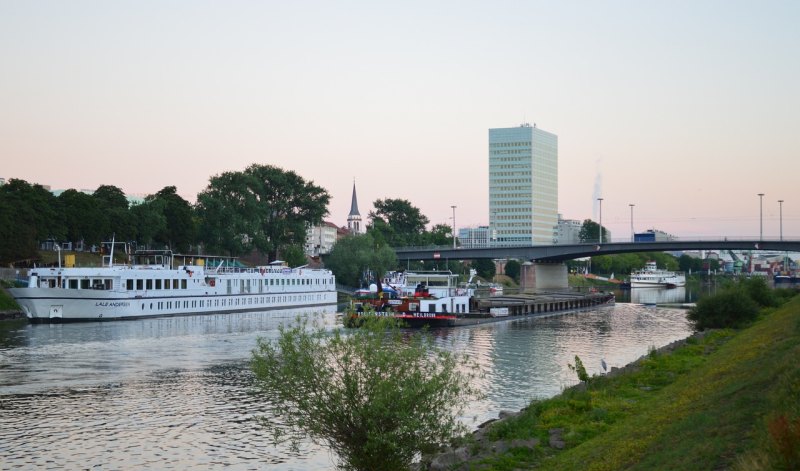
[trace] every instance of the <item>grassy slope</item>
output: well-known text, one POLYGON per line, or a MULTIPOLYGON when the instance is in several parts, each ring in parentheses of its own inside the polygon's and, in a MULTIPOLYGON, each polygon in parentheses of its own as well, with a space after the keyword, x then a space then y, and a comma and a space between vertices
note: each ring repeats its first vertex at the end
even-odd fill
POLYGON ((501 458, 473 468, 516 469, 536 466, 542 469, 585 469, 606 470, 629 469, 715 469, 735 467, 771 469, 779 465, 780 457, 771 446, 768 424, 778 413, 800 418, 800 296, 767 316, 753 326, 738 333, 720 332, 668 355, 653 355, 643 363, 640 371, 613 378, 597 378, 588 392, 569 390, 559 397, 533 404, 519 420, 499 425, 490 435, 497 439, 539 437, 544 445, 532 451, 517 449, 501 458), (548 429, 563 427, 567 448, 559 453, 547 447, 548 429))
POLYGON ((0 288, 0 311, 16 311, 21 310, 19 306, 13 298, 4 290, 0 288))

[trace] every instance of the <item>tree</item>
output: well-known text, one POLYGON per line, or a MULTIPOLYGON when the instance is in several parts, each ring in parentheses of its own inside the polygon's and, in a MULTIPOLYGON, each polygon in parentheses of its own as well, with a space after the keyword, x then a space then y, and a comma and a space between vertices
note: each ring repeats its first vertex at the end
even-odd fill
POLYGON ((378 199, 373 204, 375 210, 370 212, 368 216, 371 222, 369 230, 381 230, 388 226, 393 230, 386 234, 386 239, 392 247, 397 247, 424 243, 425 226, 429 223, 429 219, 425 216, 407 200, 401 199, 378 199))
POLYGON ((164 216, 165 225, 159 225, 159 229, 153 236, 154 241, 161 243, 179 252, 187 252, 196 239, 196 225, 194 219, 194 212, 191 204, 179 195, 175 186, 167 186, 155 194, 146 196, 145 202, 150 203, 164 216))
POLYGON ((519 283, 521 270, 521 264, 516 260, 508 260, 505 265, 505 269, 504 270, 506 275, 512 278, 515 282, 519 283))
POLYGON ((161 201, 157 200, 152 200, 131 206, 130 211, 131 221, 134 231, 134 239, 140 243, 149 246, 155 242, 156 235, 167 232, 167 221, 164 215, 161 201))
POLYGON ((291 267, 297 267, 307 264, 307 259, 303 247, 294 245, 295 246, 289 246, 284 248, 280 254, 280 257, 291 267))
POLYGON ((427 244, 441 246, 447 245, 448 246, 452 246, 453 242, 453 232, 452 227, 446 224, 436 224, 430 229, 432 230, 426 232, 426 239, 427 244))
POLYGON ((111 236, 107 233, 108 227, 107 215, 103 213, 100 201, 85 193, 72 189, 68 189, 60 194, 58 198, 62 205, 66 223, 66 236, 69 241, 76 242, 83 241, 90 245, 96 245, 103 241, 106 236, 111 236))
POLYGON ((397 258, 395 252, 384 243, 376 242, 371 233, 366 234, 347 236, 339 240, 325 260, 326 265, 336 276, 338 282, 352 286, 359 286, 363 272, 368 270, 380 275, 397 265, 397 258))
POLYGON ((110 185, 101 185, 91 196, 97 203, 100 215, 100 221, 101 226, 99 230, 102 239, 110 240, 113 236, 118 240, 131 240, 135 235, 135 227, 131 218, 128 201, 124 193, 120 188, 110 185))
POLYGON ((4 185, 0 186, 0 221, 5 225, 0 243, 0 257, 5 263, 23 258, 33 258, 37 256, 38 243, 49 237, 59 239, 64 237, 63 214, 60 210, 60 203, 47 189, 37 184, 30 184, 25 180, 11 179, 4 185))
POLYGON ((490 259, 478 259, 474 261, 473 265, 476 270, 478 275, 482 278, 487 280, 491 279, 495 276, 496 272, 496 267, 494 262, 490 259))
POLYGON ((426 332, 409 333, 401 331, 396 321, 390 318, 366 317, 363 326, 344 335, 341 328, 330 331, 322 326, 309 327, 308 320, 297 319, 291 326, 279 326, 279 338, 273 341, 259 339, 252 363, 257 383, 272 402, 280 420, 266 420, 262 422, 272 433, 276 441, 296 444, 307 437, 324 443, 338 455, 341 468, 356 470, 407 470, 417 454, 431 452, 449 443, 467 429, 457 419, 467 401, 480 395, 470 384, 474 371, 464 358, 436 347, 432 336, 426 332))
POLYGON ((110 185, 102 185, 96 189, 92 195, 101 205, 104 210, 117 209, 123 209, 127 210, 129 205, 126 197, 123 191, 118 187, 110 185))
POLYGON ((198 195, 198 212, 201 219, 201 238, 209 248, 226 250, 232 255, 240 255, 254 248, 274 261, 279 250, 292 245, 302 245, 305 241, 307 226, 311 224, 319 224, 328 213, 327 207, 330 197, 326 190, 305 180, 294 172, 267 165, 253 164, 242 172, 228 172, 212 177, 207 188, 198 195))
POLYGON ((685 272, 697 271, 702 269, 702 262, 700 259, 692 257, 686 254, 682 254, 678 260, 678 264, 680 271, 685 272))
MULTIPOLYGON (((599 224, 587 218, 583 223, 579 233, 579 238, 581 242, 590 243, 598 243, 600 240, 600 228, 599 224)), ((602 241, 610 241, 610 232, 603 226, 603 234, 602 241)))

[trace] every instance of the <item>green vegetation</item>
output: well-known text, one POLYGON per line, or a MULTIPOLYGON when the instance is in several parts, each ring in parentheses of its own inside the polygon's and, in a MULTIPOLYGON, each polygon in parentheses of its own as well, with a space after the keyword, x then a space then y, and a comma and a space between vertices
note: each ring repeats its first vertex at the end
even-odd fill
POLYGON ((0 287, 0 311, 19 311, 20 309, 19 305, 16 302, 3 288, 11 287, 9 283, 3 281, 0 287))
POLYGON ((497 457, 472 463, 469 468, 507 470, 527 468, 560 470, 619 470, 729 469, 744 470, 798 469, 800 444, 800 347, 800 297, 777 309, 768 309, 760 320, 743 331, 720 330, 689 339, 686 345, 667 355, 653 351, 624 374, 592 378, 592 386, 571 388, 555 398, 533 402, 522 415, 492 425, 487 434, 489 440, 540 439, 540 444, 532 448, 519 447, 497 457), (566 446, 562 451, 547 445, 553 429, 559 429, 566 446))
POLYGON ((371 271, 381 277, 388 270, 397 266, 397 258, 395 252, 387 245, 376 242, 371 233, 361 235, 347 236, 339 240, 326 259, 326 266, 331 269, 337 278, 337 282, 351 286, 359 286, 364 272, 371 271))
MULTIPOLYGON (((583 221, 579 234, 579 238, 581 242, 594 243, 598 243, 600 240, 600 235, 601 229, 599 224, 589 219, 583 221)), ((611 236, 609 231, 603 226, 602 231, 603 236, 602 241, 609 241, 611 236)))
POLYGON ((320 223, 328 213, 327 207, 330 197, 326 190, 307 181, 294 172, 267 165, 253 164, 243 171, 227 172, 211 177, 208 187, 198 195, 197 212, 200 222, 199 228, 200 238, 211 252, 226 252, 232 255, 242 255, 253 250, 268 255, 270 260, 275 260, 279 251, 285 247, 305 244, 307 225, 320 223))
MULTIPOLYGON (((168 186, 144 199, 143 203, 130 206, 122 190, 114 186, 102 185, 90 195, 70 188, 56 197, 42 186, 14 178, 0 188, 0 265, 35 259, 39 243, 49 238, 59 242, 84 242, 88 247, 112 240, 130 242, 140 247, 170 248, 177 252, 189 252, 194 245, 201 244, 212 253, 224 253, 237 256, 256 250, 275 260, 279 250, 286 250, 290 256, 296 255, 296 248, 304 244, 308 224, 319 223, 326 214, 329 197, 325 190, 306 181, 293 172, 269 166, 255 164, 240 172, 227 172, 211 178, 208 187, 198 195, 198 203, 195 207, 178 195, 176 186, 168 186)), ((305 263, 304 255, 299 264, 305 263)))
POLYGON ((391 247, 412 246, 449 245, 453 243, 453 228, 446 224, 436 224, 430 230, 426 230, 426 226, 429 222, 429 218, 422 214, 421 210, 413 205, 406 199, 377 199, 373 204, 375 210, 370 212, 368 216, 370 222, 366 230, 373 238, 378 245, 387 245, 391 247))
POLYGON ((697 330, 702 330, 710 328, 737 328, 745 326, 756 319, 760 308, 777 306, 787 301, 795 293, 790 290, 772 290, 767 284, 766 280, 760 277, 754 277, 737 280, 729 283, 716 294, 712 296, 701 298, 695 307, 690 310, 687 317, 694 325, 697 330))
POLYGON ((464 428, 456 418, 463 409, 463 404, 477 394, 470 384, 470 370, 464 359, 434 346, 432 336, 426 332, 408 333, 400 330, 397 322, 390 318, 367 317, 359 329, 345 332, 340 328, 329 331, 320 326, 309 326, 307 320, 298 319, 290 326, 280 328, 279 338, 274 341, 259 340, 252 364, 258 383, 280 418, 262 421, 277 442, 297 443, 305 438, 323 442, 338 455, 341 468, 356 470, 407 470, 416 455, 450 443, 464 428))
POLYGON ((477 275, 482 278, 486 280, 492 280, 496 274, 496 267, 493 261, 489 259, 477 259, 472 264, 473 268, 477 271, 477 275))
POLYGON ((512 259, 513 260, 508 260, 505 266, 504 270, 506 275, 514 280, 515 283, 519 283, 520 280, 521 266, 520 262, 512 259))

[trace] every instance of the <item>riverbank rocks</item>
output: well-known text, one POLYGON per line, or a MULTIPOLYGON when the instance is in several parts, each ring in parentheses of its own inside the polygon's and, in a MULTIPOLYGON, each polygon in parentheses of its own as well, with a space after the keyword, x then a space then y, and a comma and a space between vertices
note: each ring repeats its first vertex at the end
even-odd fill
POLYGON ((434 471, 440 471, 451 470, 455 466, 464 463, 470 458, 470 454, 466 447, 462 447, 454 450, 449 450, 436 456, 431 462, 427 469, 434 471))
POLYGON ((4 311, 0 311, 0 320, 5 320, 22 319, 26 317, 22 311, 12 310, 8 310, 4 311))
POLYGON ((564 430, 563 428, 555 428, 549 430, 549 447, 557 449, 561 449, 565 448, 566 444, 562 437, 564 430))
POLYGON ((499 420, 503 420, 519 416, 521 413, 521 411, 518 412, 514 411, 501 410, 498 415, 499 419, 499 420))

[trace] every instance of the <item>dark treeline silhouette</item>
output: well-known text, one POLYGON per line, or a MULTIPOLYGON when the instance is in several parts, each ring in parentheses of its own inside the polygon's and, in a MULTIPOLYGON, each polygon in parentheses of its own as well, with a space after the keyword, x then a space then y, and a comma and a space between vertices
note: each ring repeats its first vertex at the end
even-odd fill
POLYGON ((128 242, 139 248, 171 249, 177 252, 198 251, 200 246, 207 253, 237 256, 256 251, 275 259, 279 251, 301 247, 305 240, 307 225, 319 223, 328 213, 329 196, 326 190, 306 181, 295 173, 270 166, 254 164, 243 171, 225 173, 211 177, 209 184, 198 196, 198 202, 195 206, 179 195, 175 186, 167 186, 136 204, 130 204, 122 190, 114 185, 102 185, 91 194, 69 189, 56 196, 41 185, 18 179, 11 179, 0 187, 0 263, 4 266, 25 260, 37 259, 41 242, 50 240, 60 244, 68 243, 85 247, 98 246, 114 237, 116 241, 128 242))

